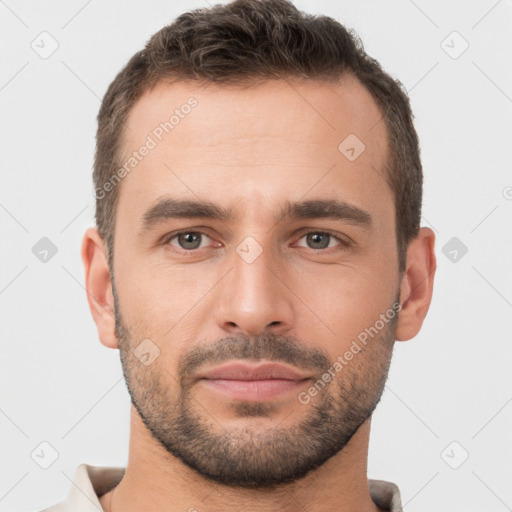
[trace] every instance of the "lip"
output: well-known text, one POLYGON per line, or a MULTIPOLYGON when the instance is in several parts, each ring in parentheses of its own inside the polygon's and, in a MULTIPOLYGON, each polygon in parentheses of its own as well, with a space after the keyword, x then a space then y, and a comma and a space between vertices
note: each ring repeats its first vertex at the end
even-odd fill
POLYGON ((310 375, 305 375, 290 367, 281 364, 273 363, 264 363, 256 366, 238 362, 239 363, 230 363, 214 368, 199 375, 200 379, 221 380, 254 381, 263 380, 271 380, 276 379, 280 380, 299 381, 310 378, 310 375))
POLYGON ((200 381, 209 389, 215 392, 220 393, 234 399, 256 402, 271 399, 293 391, 297 393, 304 383, 310 379, 310 375, 305 375, 289 367, 280 364, 270 363, 254 366, 243 363, 230 363, 210 370, 200 375, 200 381))

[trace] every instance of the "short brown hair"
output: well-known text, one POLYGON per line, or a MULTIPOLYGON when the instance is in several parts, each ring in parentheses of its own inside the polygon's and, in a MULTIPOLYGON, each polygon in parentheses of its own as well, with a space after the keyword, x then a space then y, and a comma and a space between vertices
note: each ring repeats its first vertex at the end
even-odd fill
POLYGON ((395 202, 399 271, 405 270, 407 245, 417 235, 420 225, 423 179, 418 140, 408 97, 401 83, 384 72, 376 60, 367 55, 358 36, 330 17, 309 15, 300 11, 288 0, 236 0, 228 4, 199 9, 185 13, 153 35, 144 48, 133 56, 110 85, 103 99, 99 113, 93 178, 96 191, 103 190, 101 197, 96 194, 96 220, 98 231, 106 246, 110 267, 113 271, 114 228, 119 188, 114 186, 106 195, 102 186, 113 177, 121 164, 123 127, 130 109, 145 91, 151 89, 158 81, 167 78, 224 84, 249 85, 263 80, 298 77, 333 83, 347 72, 356 77, 371 94, 380 108, 386 125, 389 159, 382 171, 394 194, 395 202))

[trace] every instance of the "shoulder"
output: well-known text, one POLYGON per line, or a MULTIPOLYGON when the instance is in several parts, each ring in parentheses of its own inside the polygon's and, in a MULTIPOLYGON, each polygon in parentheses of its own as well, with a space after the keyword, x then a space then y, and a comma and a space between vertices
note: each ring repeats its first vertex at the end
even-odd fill
POLYGON ((119 467, 110 467, 94 466, 86 464, 80 464, 77 468, 66 499, 48 508, 38 511, 39 512, 97 512, 102 510, 99 500, 100 497, 118 484, 124 475, 125 468, 119 467))

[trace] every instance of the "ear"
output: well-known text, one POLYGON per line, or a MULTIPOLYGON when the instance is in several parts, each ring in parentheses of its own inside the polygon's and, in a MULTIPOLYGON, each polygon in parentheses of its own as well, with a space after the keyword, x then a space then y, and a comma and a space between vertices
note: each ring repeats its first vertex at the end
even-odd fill
POLYGON ((118 342, 115 331, 114 300, 112 290, 111 280, 105 248, 102 240, 96 228, 88 228, 83 238, 81 250, 81 255, 85 271, 85 282, 87 294, 87 298, 92 315, 97 327, 100 340, 105 347, 114 348, 118 348, 118 342))
POLYGON ((435 243, 435 233, 429 228, 420 228, 418 235, 410 242, 407 252, 406 268, 401 281, 400 290, 400 301, 402 305, 396 326, 395 337, 397 341, 405 341, 414 337, 419 331, 430 306, 433 290, 433 284, 436 267, 436 259, 434 247, 435 243))

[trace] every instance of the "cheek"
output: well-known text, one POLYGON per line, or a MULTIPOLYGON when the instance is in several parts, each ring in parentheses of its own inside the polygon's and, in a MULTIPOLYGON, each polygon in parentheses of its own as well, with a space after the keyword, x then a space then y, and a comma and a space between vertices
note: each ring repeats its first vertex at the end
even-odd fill
POLYGON ((214 267, 201 264, 195 264, 177 266, 164 260, 166 258, 159 257, 158 261, 126 259, 116 269, 116 286, 118 293, 121 310, 126 323, 133 326, 142 324, 149 327, 154 336, 161 336, 179 322, 182 328, 186 325, 190 318, 194 317, 200 309, 199 305, 213 288, 221 275, 216 272, 214 267))
POLYGON ((312 340, 319 329, 331 339, 333 344, 340 349, 346 346, 364 330, 374 325, 377 320, 391 307, 397 291, 393 273, 385 270, 377 261, 372 264, 367 262, 363 265, 332 265, 329 271, 318 274, 306 280, 302 279, 296 281, 297 296, 301 298, 307 307, 302 315, 297 319, 298 327, 308 337, 312 340))

